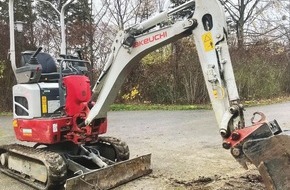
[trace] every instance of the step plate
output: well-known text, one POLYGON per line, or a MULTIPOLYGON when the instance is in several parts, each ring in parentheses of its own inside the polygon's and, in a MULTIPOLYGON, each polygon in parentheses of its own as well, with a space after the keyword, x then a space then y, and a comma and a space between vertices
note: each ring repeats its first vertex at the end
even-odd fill
POLYGON ((152 172, 151 166, 151 154, 141 156, 125 161, 119 162, 102 169, 94 170, 88 173, 82 174, 73 178, 67 179, 65 186, 65 190, 72 190, 76 189, 80 190, 97 189, 107 190, 128 182, 140 177, 148 174, 152 172))

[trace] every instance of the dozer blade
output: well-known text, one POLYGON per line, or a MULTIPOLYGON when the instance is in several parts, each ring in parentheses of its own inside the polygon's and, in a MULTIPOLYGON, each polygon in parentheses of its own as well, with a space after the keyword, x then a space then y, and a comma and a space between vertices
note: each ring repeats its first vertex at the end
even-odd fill
POLYGON ((290 132, 286 131, 276 135, 265 138, 250 140, 244 143, 243 147, 243 151, 246 156, 258 169, 262 177, 266 187, 269 190, 286 190, 290 189, 290 132))
POLYGON ((135 158, 125 161, 120 162, 101 169, 94 170, 90 172, 71 178, 66 180, 65 189, 68 190, 80 190, 99 189, 103 190, 110 189, 140 177, 148 174, 152 172, 152 169, 150 168, 151 158, 151 154, 146 155, 135 158))

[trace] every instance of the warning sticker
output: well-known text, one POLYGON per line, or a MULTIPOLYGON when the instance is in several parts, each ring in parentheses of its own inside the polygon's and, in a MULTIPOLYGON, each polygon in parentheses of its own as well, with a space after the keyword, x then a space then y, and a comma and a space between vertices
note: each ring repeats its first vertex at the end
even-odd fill
POLYGON ((32 129, 22 129, 23 135, 24 136, 32 136, 32 129))
POLYGON ((55 123, 53 125, 53 131, 54 133, 58 131, 58 125, 59 124, 55 123))
POLYGON ((41 100, 42 104, 42 113, 47 113, 48 112, 47 103, 47 97, 45 96, 40 97, 42 98, 42 102, 41 100))
POLYGON ((206 33, 202 35, 202 39, 204 46, 204 50, 206 51, 210 51, 214 49, 214 44, 211 32, 206 32, 206 33))

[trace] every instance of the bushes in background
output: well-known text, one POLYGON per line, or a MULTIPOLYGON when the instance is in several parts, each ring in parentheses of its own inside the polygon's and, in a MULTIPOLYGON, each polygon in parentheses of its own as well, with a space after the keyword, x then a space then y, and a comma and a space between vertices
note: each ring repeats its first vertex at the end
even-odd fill
MULTIPOLYGON (((186 38, 155 51, 143 58, 140 65, 135 68, 126 80, 117 98, 116 102, 125 103, 143 103, 166 104, 195 104, 208 103, 209 100, 203 76, 194 44, 191 38, 186 38)), ((290 91, 290 61, 286 51, 272 49, 265 45, 263 46, 253 46, 246 49, 231 49, 230 51, 238 89, 242 100, 246 100, 267 99, 282 96, 289 95, 290 91)), ((11 99, 12 86, 15 80, 7 59, 6 61, 3 57, 0 61, 0 91, 1 95, 0 104, 0 111, 12 111, 12 97, 11 99)))
MULTIPOLYGON (((122 99, 120 95, 117 100, 124 103, 145 102, 164 104, 191 104, 208 103, 209 100, 201 69, 194 44, 191 38, 186 38, 174 43, 151 54, 143 59, 141 65, 131 73, 121 91, 121 95, 128 93, 138 85, 138 90, 139 94, 133 99, 128 100, 122 99)), ((249 100, 271 98, 290 94, 290 62, 286 51, 280 51, 284 48, 272 48, 266 45, 258 45, 242 49, 231 49, 230 52, 238 89, 242 100, 249 100)))

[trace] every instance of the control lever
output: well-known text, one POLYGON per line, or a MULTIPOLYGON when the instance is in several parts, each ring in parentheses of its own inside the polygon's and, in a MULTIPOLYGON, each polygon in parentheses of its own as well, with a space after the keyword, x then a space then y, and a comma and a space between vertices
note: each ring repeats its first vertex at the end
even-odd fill
POLYGON ((36 57, 40 52, 43 48, 41 47, 39 47, 36 51, 31 57, 28 63, 28 64, 37 65, 39 64, 37 59, 36 58, 36 57))
POLYGON ((44 48, 40 47, 36 50, 36 52, 31 56, 35 58, 40 52, 40 51, 44 48))

